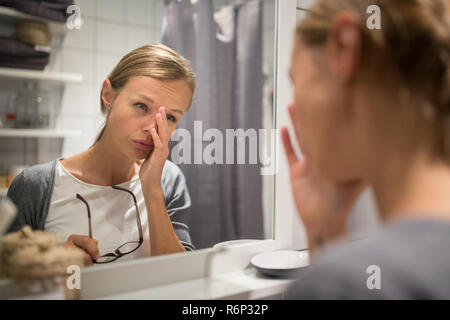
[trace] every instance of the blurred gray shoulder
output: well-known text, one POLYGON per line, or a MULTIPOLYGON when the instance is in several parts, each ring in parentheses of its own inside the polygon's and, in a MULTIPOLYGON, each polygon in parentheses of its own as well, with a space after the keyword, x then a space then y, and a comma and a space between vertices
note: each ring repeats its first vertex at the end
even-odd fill
POLYGON ((184 182, 185 178, 180 168, 175 164, 169 160, 166 160, 166 161, 163 168, 162 179, 162 183, 165 184, 172 184, 176 182, 184 182))
POLYGON ((55 161, 51 161, 46 163, 32 166, 25 169, 15 178, 11 186, 11 191, 16 190, 29 191, 25 193, 29 196, 33 196, 33 193, 30 193, 30 191, 38 189, 39 190, 46 188, 53 182, 52 179, 54 172, 55 161))
POLYGON ((171 197, 184 192, 187 190, 186 181, 184 176, 181 170, 177 165, 170 161, 166 160, 163 170, 162 174, 161 183, 162 188, 165 195, 171 197))
POLYGON ((37 180, 48 179, 51 175, 52 177, 52 172, 56 162, 55 161, 57 160, 55 160, 42 164, 34 165, 23 170, 22 174, 23 174, 24 178, 32 180, 37 180))
POLYGON ((341 242, 329 246, 317 254, 316 258, 311 266, 299 275, 298 279, 288 292, 287 297, 291 299, 417 299, 450 299, 450 281, 446 275, 450 272, 450 253, 446 250, 441 250, 443 243, 450 244, 450 224, 427 221, 411 221, 386 228, 377 235, 371 238, 345 243, 341 242), (380 289, 375 286, 375 276, 380 278, 380 289))

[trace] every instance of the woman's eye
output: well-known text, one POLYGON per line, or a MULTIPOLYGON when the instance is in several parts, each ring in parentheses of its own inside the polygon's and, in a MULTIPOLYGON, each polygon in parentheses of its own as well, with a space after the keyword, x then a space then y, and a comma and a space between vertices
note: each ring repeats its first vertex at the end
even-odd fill
POLYGON ((176 122, 176 118, 175 117, 171 115, 167 115, 167 119, 172 122, 176 122))
POLYGON ((147 111, 147 107, 146 105, 141 103, 137 103, 136 106, 140 109, 146 111, 147 111))

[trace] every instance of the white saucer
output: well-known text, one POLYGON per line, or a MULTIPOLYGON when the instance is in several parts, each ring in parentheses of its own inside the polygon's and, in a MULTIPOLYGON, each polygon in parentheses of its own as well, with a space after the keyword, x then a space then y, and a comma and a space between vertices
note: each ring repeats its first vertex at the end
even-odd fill
POLYGON ((227 247, 235 245, 244 244, 255 242, 259 242, 262 240, 250 239, 238 239, 240 240, 235 240, 227 241, 215 244, 213 247, 214 248, 220 248, 227 247))
POLYGON ((264 275, 275 277, 289 277, 294 276, 302 269, 306 268, 309 264, 309 254, 306 252, 291 250, 281 250, 270 252, 262 253, 255 256, 251 259, 251 265, 264 275))

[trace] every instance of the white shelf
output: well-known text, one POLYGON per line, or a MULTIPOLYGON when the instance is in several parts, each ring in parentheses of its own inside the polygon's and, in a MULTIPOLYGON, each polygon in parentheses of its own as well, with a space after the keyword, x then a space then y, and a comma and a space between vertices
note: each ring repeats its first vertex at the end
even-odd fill
POLYGON ((30 70, 25 69, 7 68, 2 67, 0 70, 0 78, 12 78, 29 79, 46 81, 66 83, 67 82, 80 82, 84 79, 81 74, 71 73, 52 72, 48 71, 30 70))
POLYGON ((0 6, 0 17, 2 21, 8 22, 15 21, 19 19, 30 19, 44 22, 48 22, 51 33, 64 34, 67 30, 65 23, 49 20, 44 18, 31 15, 18 11, 12 8, 0 6))
POLYGON ((40 138, 59 138, 76 137, 82 134, 82 130, 77 130, 43 129, 0 129, 0 137, 17 137, 40 138))

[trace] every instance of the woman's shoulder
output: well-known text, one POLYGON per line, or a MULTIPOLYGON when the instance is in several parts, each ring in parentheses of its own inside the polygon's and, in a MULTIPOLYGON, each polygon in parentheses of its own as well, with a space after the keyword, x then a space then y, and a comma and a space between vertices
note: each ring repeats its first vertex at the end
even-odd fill
POLYGON ((26 168, 16 176, 8 190, 8 197, 13 197, 13 194, 16 193, 26 194, 27 196, 31 196, 36 195, 36 191, 46 189, 52 182, 52 178, 54 174, 54 169, 57 159, 49 162, 41 164, 36 165, 26 168))
POLYGON ((24 169, 18 176, 24 179, 28 182, 39 181, 47 180, 51 177, 57 160, 53 160, 51 161, 46 163, 34 165, 30 167, 24 169))
MULTIPOLYGON (((450 252, 440 249, 443 243, 448 243, 450 239, 450 223, 436 221, 416 220, 411 220, 384 227, 376 234, 368 238, 350 242, 343 240, 330 245, 318 252, 313 264, 301 274, 300 279, 292 286, 288 296, 293 299, 313 299, 317 298, 326 299, 371 298, 375 297, 409 299, 414 298, 413 293, 417 290, 424 297, 431 297, 436 294, 431 287, 426 286, 424 280, 431 284, 446 276, 450 270, 450 252), (379 273, 383 279, 383 290, 369 290, 366 284, 379 273)), ((446 298, 450 297, 450 289, 446 288, 443 294, 446 298)))
POLYGON ((163 170, 161 181, 161 186, 165 196, 166 201, 169 201, 169 199, 177 198, 181 197, 187 201, 189 201, 189 197, 188 190, 185 178, 180 168, 175 164, 169 160, 166 160, 163 170))
POLYGON ((169 160, 166 160, 163 170, 162 177, 162 182, 163 184, 172 183, 178 183, 182 182, 183 183, 185 182, 185 178, 181 170, 176 164, 169 160))

